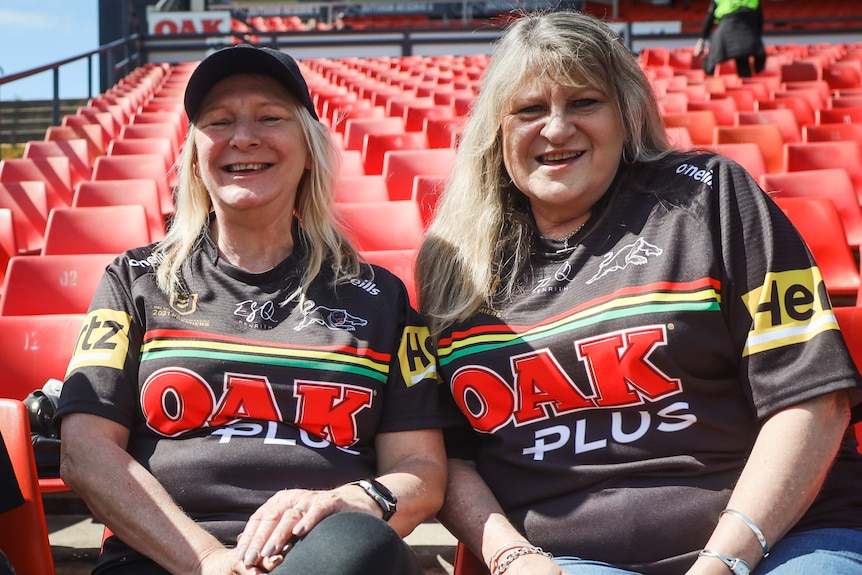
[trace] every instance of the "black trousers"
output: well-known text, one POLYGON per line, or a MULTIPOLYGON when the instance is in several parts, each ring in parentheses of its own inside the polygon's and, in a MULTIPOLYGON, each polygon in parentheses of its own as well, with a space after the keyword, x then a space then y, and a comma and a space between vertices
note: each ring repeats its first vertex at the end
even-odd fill
MULTIPOLYGON (((290 550, 282 564, 272 571, 272 575, 422 575, 423 571, 413 551, 388 524, 373 516, 357 512, 345 512, 326 517, 290 550)), ((93 571, 93 575, 168 575, 168 572, 146 557, 137 554, 122 562, 100 566, 93 571)))

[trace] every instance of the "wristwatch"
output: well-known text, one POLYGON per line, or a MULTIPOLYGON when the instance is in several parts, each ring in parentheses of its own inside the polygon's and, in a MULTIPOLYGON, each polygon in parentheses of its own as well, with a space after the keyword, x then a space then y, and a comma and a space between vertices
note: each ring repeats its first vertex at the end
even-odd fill
POLYGON ((717 552, 708 549, 704 549, 699 552, 699 556, 704 556, 713 557, 720 560, 736 575, 750 575, 751 571, 750 567, 747 562, 742 559, 721 554, 717 552))
POLYGON ((363 479, 349 483, 348 485, 357 485, 364 489, 367 494, 372 498, 381 509, 383 513, 382 519, 387 522, 397 510, 397 499, 393 493, 385 486, 372 477, 371 479, 363 479))

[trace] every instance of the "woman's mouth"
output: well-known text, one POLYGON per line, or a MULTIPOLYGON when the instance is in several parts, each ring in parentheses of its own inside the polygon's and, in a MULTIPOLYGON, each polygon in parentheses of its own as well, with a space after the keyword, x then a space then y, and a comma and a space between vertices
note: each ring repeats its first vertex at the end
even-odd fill
POLYGON ((546 154, 538 156, 537 160, 542 164, 551 165, 564 163, 572 159, 578 158, 584 154, 582 150, 581 152, 563 152, 546 154))
POLYGON ((244 163, 240 164, 232 164, 225 167, 224 169, 228 172, 233 174, 238 173, 247 173, 262 170, 270 166, 272 164, 264 163, 244 163))

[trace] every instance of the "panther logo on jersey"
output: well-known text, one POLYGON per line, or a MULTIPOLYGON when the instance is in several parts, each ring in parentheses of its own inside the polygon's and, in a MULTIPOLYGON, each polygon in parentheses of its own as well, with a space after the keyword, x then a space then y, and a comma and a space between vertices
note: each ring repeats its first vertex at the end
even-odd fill
POLYGON ((361 327, 367 325, 367 320, 351 314, 344 309, 337 309, 315 304, 314 300, 305 300, 302 307, 303 320, 293 329, 299 331, 311 325, 320 325, 332 330, 336 330, 355 331, 356 327, 361 327))
POLYGON ((616 252, 611 251, 605 255, 603 260, 599 265, 599 270, 593 277, 586 281, 586 284, 590 284, 610 273, 622 270, 631 265, 643 265, 647 263, 650 256, 658 256, 662 254, 663 250, 640 237, 632 243, 625 245, 616 252))

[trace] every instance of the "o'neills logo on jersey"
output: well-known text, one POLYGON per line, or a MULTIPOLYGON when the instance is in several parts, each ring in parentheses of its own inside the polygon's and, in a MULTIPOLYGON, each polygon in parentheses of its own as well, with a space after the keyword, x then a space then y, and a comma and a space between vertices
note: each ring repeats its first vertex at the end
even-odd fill
POLYGON ((701 182, 711 187, 713 182, 713 171, 701 168, 701 167, 688 164, 681 164, 676 170, 677 174, 685 175, 699 182, 701 182))
POLYGON ((372 280, 368 279, 362 279, 354 278, 350 280, 351 284, 364 290, 374 297, 380 294, 380 290, 372 280))
POLYGON ((164 261, 164 255, 160 254, 152 254, 145 259, 141 260, 139 259, 129 258, 128 260, 130 267, 154 267, 164 261))

